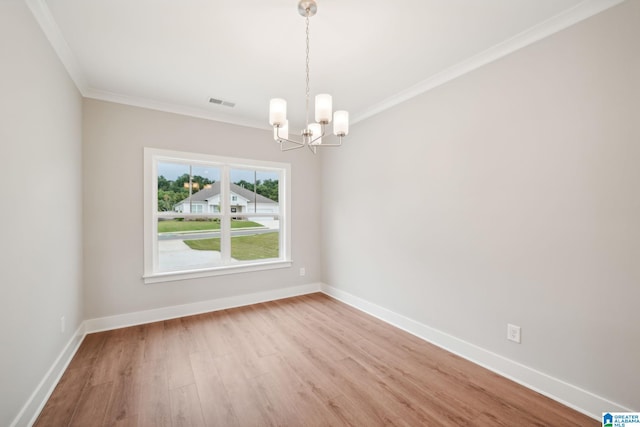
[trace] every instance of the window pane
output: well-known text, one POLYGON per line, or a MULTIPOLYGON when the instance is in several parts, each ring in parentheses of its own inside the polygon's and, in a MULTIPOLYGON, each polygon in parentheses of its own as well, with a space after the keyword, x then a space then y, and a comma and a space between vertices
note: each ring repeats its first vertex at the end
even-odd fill
POLYGON ((231 257, 234 262, 251 261, 265 259, 276 259, 280 257, 279 236, 279 183, 280 177, 278 172, 255 169, 230 169, 230 188, 232 224, 231 239, 231 257))
POLYGON ((168 219, 160 218, 158 222, 158 263, 159 271, 170 271, 211 267, 222 265, 220 250, 220 220, 203 218, 193 219, 179 217, 168 219))
MULTIPOLYGON (((230 205, 231 213, 236 213, 240 214, 249 213, 254 213, 277 214, 279 211, 279 173, 273 171, 241 169, 230 169, 230 205)), ((269 219, 269 214, 264 217, 269 219)))
POLYGON ((158 162, 157 192, 158 198, 158 211, 162 212, 199 213, 210 213, 219 212, 220 174, 220 169, 216 167, 191 164, 164 162, 158 162))
POLYGON ((279 238, 279 228, 259 227, 261 228, 245 229, 232 229, 231 246, 231 256, 233 260, 237 262, 267 259, 276 259, 280 257, 279 238))

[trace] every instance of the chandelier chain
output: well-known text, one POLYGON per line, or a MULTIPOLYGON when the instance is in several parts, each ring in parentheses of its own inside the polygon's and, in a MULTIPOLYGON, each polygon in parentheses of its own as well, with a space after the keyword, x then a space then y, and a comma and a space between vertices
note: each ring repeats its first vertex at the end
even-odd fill
POLYGON ((310 88, 310 83, 309 85, 310 78, 309 76, 310 72, 309 62, 310 64, 309 55, 310 50, 309 45, 309 14, 311 10, 307 9, 305 18, 306 26, 306 129, 309 125, 309 110, 310 88))

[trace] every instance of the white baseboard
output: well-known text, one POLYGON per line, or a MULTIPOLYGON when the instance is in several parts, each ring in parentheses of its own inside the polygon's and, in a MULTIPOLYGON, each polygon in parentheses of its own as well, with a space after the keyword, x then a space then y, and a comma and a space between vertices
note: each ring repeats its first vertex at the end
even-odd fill
POLYGON ((304 285, 218 299, 124 314, 100 318, 86 320, 82 323, 23 407, 9 427, 15 427, 30 426, 34 423, 79 347, 84 337, 88 333, 96 332, 175 318, 242 306, 307 294, 321 291, 321 283, 304 285))
POLYGON ((99 318, 85 320, 85 327, 86 333, 97 332, 165 320, 204 313, 220 310, 302 295, 321 291, 321 283, 304 285, 236 296, 166 307, 99 318))
POLYGON ((83 322, 74 333, 67 344, 45 375, 9 427, 16 427, 29 426, 33 425, 45 404, 53 392, 63 374, 79 347, 85 335, 83 322))
POLYGON ((465 341, 377 305, 339 289, 323 284, 322 292, 349 305, 442 348, 548 397, 597 420, 601 420, 602 412, 632 412, 632 410, 595 394, 541 372, 465 341))
POLYGON ((242 306, 307 294, 321 291, 330 296, 436 345, 566 405, 599 421, 603 411, 632 412, 632 410, 595 394, 484 349, 338 289, 319 283, 305 285, 168 307, 87 320, 82 323, 9 427, 32 426, 87 333, 113 329, 242 306))

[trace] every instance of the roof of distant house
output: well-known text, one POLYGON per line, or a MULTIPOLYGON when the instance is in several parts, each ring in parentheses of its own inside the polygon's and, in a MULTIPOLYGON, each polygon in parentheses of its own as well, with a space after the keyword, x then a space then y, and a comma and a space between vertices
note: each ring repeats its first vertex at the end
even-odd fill
MULTIPOLYGON (((212 184, 209 188, 205 188, 177 203, 189 202, 205 201, 219 194, 220 192, 220 183, 219 181, 212 184)), ((230 191, 246 199, 253 204, 254 201, 254 192, 250 190, 233 183, 230 183, 230 191)), ((259 194, 255 194, 258 203, 278 203, 259 194)))

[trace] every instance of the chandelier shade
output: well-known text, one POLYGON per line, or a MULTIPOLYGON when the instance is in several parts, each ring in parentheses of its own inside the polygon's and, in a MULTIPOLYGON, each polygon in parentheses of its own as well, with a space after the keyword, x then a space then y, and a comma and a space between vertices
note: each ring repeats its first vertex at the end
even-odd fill
POLYGON ((315 123, 309 123, 310 88, 309 67, 309 18, 317 13, 317 5, 315 0, 301 0, 298 5, 298 12, 305 17, 306 27, 306 122, 299 139, 289 138, 289 124, 287 118, 287 105, 286 100, 279 98, 270 99, 269 116, 269 123, 273 128, 274 140, 279 143, 282 152, 307 146, 315 155, 318 147, 334 147, 342 145, 342 138, 348 134, 349 126, 349 117, 348 112, 342 110, 333 112, 333 103, 331 94, 319 94, 315 96, 315 123), (337 143, 322 142, 330 135, 326 135, 325 126, 333 122, 333 133, 338 139, 337 143))
POLYGON ((321 123, 328 123, 331 121, 332 111, 332 99, 331 95, 327 94, 320 94, 316 95, 315 102, 315 118, 316 122, 321 123))
POLYGON ((349 113, 346 111, 336 111, 334 114, 334 125, 333 123, 334 134, 338 136, 347 136, 349 129, 349 113))
POLYGON ((286 100, 279 98, 275 98, 270 100, 270 124, 273 126, 279 126, 283 125, 286 120, 286 100))

